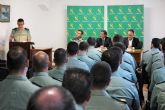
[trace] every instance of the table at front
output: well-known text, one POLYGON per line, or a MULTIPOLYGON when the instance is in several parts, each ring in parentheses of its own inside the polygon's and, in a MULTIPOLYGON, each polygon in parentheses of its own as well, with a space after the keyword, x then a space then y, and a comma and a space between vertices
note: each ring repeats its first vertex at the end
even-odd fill
POLYGON ((141 58, 143 50, 141 49, 134 49, 127 51, 129 53, 134 57, 138 65, 141 61, 141 58))

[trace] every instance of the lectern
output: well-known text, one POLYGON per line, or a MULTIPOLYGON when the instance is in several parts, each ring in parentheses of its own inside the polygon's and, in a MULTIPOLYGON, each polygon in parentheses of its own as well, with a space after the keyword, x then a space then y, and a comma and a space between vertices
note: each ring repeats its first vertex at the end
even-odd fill
POLYGON ((34 45, 34 42, 9 42, 9 49, 15 46, 19 46, 26 50, 27 51, 28 59, 31 60, 31 53, 32 45, 34 45))

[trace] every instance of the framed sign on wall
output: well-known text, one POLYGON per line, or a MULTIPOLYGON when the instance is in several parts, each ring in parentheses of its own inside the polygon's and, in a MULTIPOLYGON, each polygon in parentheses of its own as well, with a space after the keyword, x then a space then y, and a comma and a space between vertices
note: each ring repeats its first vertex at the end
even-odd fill
POLYGON ((10 22, 10 6, 8 5, 4 5, 0 4, 0 22, 10 22))

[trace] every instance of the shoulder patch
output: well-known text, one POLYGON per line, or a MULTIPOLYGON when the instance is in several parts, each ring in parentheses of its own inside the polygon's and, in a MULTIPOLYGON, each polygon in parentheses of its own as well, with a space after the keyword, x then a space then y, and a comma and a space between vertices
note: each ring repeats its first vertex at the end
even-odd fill
POLYGON ((126 99, 122 98, 114 97, 116 96, 111 96, 113 99, 119 102, 121 102, 125 104, 127 104, 126 99))
POLYGON ((157 85, 164 83, 165 83, 165 81, 162 81, 156 84, 157 85))

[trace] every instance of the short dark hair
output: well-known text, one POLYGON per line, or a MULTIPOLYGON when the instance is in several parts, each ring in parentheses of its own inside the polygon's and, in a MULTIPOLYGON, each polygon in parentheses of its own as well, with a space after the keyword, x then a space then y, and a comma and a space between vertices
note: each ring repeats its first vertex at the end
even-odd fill
POLYGON ((109 64, 103 61, 99 61, 101 62, 97 62, 96 65, 95 63, 91 69, 91 73, 93 77, 93 87, 105 88, 109 83, 110 82, 111 74, 112 73, 111 68, 109 64))
POLYGON ((134 34, 135 31, 132 29, 127 30, 130 31, 134 34))
POLYGON ((29 101, 27 106, 27 110, 76 110, 75 107, 74 100, 72 96, 69 91, 61 87, 57 86, 46 86, 48 87, 44 87, 35 92, 31 97, 29 101), (47 92, 50 91, 58 92, 56 93, 58 94, 60 98, 56 99, 56 97, 52 98, 53 94, 51 97, 50 94, 47 92), (44 94, 45 96, 43 99, 44 94), (46 101, 45 102, 45 103, 42 102, 46 101), (42 96, 42 100, 41 98, 42 96))
POLYGON ((119 65, 119 62, 122 61, 122 54, 123 54, 122 50, 118 47, 112 47, 110 48, 104 52, 103 53, 101 59, 101 60, 106 62, 111 66, 112 72, 114 72, 118 69, 119 65))
POLYGON ((27 59, 28 61, 27 57, 27 53, 22 47, 16 46, 14 47, 13 47, 8 51, 7 56, 7 66, 9 69, 10 70, 19 70, 24 68, 27 66, 26 63, 27 59))
POLYGON ((35 70, 35 71, 39 72, 43 70, 43 69, 48 67, 49 61, 48 55, 44 52, 43 51, 39 51, 45 53, 44 58, 38 58, 38 56, 36 54, 40 53, 38 51, 33 57, 33 66, 35 70))
POLYGON ((88 44, 87 42, 83 41, 84 42, 80 42, 79 46, 79 50, 85 51, 88 50, 89 45, 88 44))
POLYGON ((96 39, 93 37, 89 37, 87 40, 88 44, 91 46, 95 46, 96 42, 96 39))
POLYGON ((123 44, 125 43, 119 42, 117 42, 113 45, 120 48, 123 52, 124 55, 126 48, 127 47, 123 44))
POLYGON ((160 50, 160 39, 158 38, 153 38, 151 42, 152 44, 155 48, 159 48, 160 50))
POLYGON ((165 37, 161 39, 160 43, 162 46, 162 50, 165 54, 165 37))
POLYGON ((81 104, 85 102, 89 96, 90 94, 92 83, 92 78, 89 72, 85 70, 77 68, 69 68, 71 69, 67 69, 64 74, 62 85, 62 86, 70 91, 75 99, 77 103, 77 104, 81 104))
POLYGON ((16 21, 19 22, 23 22, 24 24, 24 20, 21 18, 20 18, 16 21))
POLYGON ((77 54, 78 50, 78 43, 72 41, 68 43, 67 48, 67 52, 69 55, 73 55, 77 54))
POLYGON ((82 35, 84 34, 83 30, 80 29, 76 30, 81 32, 81 36, 82 35))
POLYGON ((103 34, 107 36, 107 31, 106 30, 102 30, 101 31, 101 32, 105 33, 103 34))
POLYGON ((55 50, 54 55, 54 60, 55 64, 59 66, 65 63, 67 59, 67 54, 65 50, 66 49, 60 48, 59 48, 55 50))
POLYGON ((123 44, 123 36, 118 34, 115 34, 113 38, 113 42, 122 42, 123 44))

